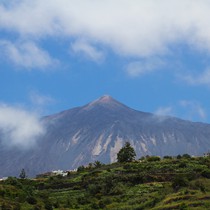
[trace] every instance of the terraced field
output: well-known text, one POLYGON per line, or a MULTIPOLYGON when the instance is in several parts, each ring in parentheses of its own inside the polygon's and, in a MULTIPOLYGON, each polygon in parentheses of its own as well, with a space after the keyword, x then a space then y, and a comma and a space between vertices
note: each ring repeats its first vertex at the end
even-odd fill
POLYGON ((159 210, 182 209, 199 210, 210 209, 210 157, 190 157, 186 155, 175 157, 176 158, 168 157, 161 159, 157 157, 148 157, 134 162, 126 163, 116 163, 108 165, 98 164, 90 164, 86 167, 79 167, 78 172, 69 172, 67 177, 57 176, 45 176, 34 179, 20 179, 12 177, 0 182, 0 209, 3 210, 27 210, 31 209, 34 210, 45 209, 49 210, 56 209, 62 210, 73 209, 103 209, 136 210, 144 209, 159 210))

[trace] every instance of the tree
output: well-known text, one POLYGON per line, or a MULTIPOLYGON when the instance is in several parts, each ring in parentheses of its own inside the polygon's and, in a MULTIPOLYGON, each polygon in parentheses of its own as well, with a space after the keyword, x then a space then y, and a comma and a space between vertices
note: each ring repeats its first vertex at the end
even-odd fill
POLYGON ((22 169, 20 175, 18 176, 22 179, 25 179, 26 178, 26 174, 24 169, 22 169))
POLYGON ((85 167, 82 165, 83 166, 79 166, 77 169, 77 172, 81 172, 85 171, 85 167))
POLYGON ((124 146, 124 147, 121 148, 117 155, 117 158, 118 162, 130 162, 134 160, 135 160, 136 154, 134 150, 134 149, 129 142, 126 142, 124 146))
POLYGON ((183 154, 182 157, 188 159, 190 159, 192 157, 188 154, 183 154))
POLYGON ((95 168, 99 168, 104 164, 99 161, 95 161, 94 164, 95 168))

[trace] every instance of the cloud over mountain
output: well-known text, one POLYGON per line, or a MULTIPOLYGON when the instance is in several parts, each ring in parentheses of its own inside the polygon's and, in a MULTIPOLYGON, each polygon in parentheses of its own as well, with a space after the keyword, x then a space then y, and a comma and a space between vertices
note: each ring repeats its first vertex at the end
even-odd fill
POLYGON ((9 106, 4 104, 0 104, 0 133, 1 133, 3 137, 2 141, 3 145, 5 145, 10 148, 15 146, 21 149, 27 149, 32 147, 35 145, 38 138, 39 137, 44 134, 44 127, 37 116, 33 113, 24 110, 20 108, 9 106))

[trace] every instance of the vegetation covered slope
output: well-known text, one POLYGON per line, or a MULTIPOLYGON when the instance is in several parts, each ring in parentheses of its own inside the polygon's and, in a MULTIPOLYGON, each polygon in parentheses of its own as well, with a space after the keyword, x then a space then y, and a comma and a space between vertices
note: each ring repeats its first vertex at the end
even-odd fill
POLYGON ((11 177, 4 181, 0 181, 0 210, 10 209, 20 210, 59 209, 122 209, 126 210, 133 209, 150 209, 154 210, 183 209, 192 209, 197 210, 210 209, 210 157, 196 157, 192 158, 187 155, 183 155, 175 158, 167 157, 161 159, 158 157, 151 157, 143 158, 139 161, 124 163, 116 163, 108 165, 101 165, 99 161, 86 167, 79 167, 77 172, 69 172, 67 177, 58 176, 42 177, 35 179, 19 179, 11 177))

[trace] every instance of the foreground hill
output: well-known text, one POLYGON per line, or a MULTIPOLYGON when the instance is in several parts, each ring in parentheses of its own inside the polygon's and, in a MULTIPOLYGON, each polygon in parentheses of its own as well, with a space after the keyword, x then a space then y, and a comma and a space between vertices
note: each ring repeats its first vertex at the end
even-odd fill
POLYGON ((85 210, 95 209, 132 210, 141 210, 145 209, 156 210, 184 209, 197 210, 201 210, 210 209, 210 157, 203 157, 191 158, 187 155, 183 155, 182 157, 178 156, 179 159, 167 157, 161 160, 157 157, 148 157, 139 161, 121 164, 117 163, 106 165, 100 165, 100 162, 95 162, 95 164, 90 164, 87 168, 79 167, 78 172, 69 172, 67 177, 57 176, 41 177, 33 180, 25 179, 10 178, 5 181, 0 182, 0 209, 17 209, 26 210, 31 209, 35 210, 44 209, 50 210, 60 209, 64 210, 71 209, 78 209, 85 210))
POLYGON ((84 106, 75 108, 53 115, 45 117, 42 120, 46 129, 45 135, 40 138, 36 147, 30 150, 25 151, 16 149, 5 149, 3 145, 0 148, 0 176, 18 175, 23 167, 29 176, 33 176, 39 173, 49 171, 60 169, 66 170, 76 168, 81 165, 86 165, 91 162, 98 160, 104 163, 116 162, 116 154, 126 141, 130 142, 134 148, 138 157, 149 155, 156 155, 161 156, 166 155, 175 155, 187 153, 193 155, 201 155, 210 149, 210 125, 208 124, 191 122, 172 117, 163 117, 152 114, 134 110, 122 104, 109 96, 104 96, 84 106))

